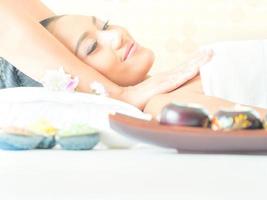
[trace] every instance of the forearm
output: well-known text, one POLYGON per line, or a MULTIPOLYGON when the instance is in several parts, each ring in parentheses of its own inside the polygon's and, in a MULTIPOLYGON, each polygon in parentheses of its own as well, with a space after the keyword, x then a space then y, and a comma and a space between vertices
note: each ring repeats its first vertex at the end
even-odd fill
POLYGON ((111 97, 117 98, 121 92, 121 88, 90 67, 86 65, 77 58, 37 22, 33 20, 28 16, 23 13, 18 13, 10 7, 1 5, 0 8, 0 17, 1 21, 0 26, 0 31, 1 35, 0 40, 1 46, 0 51, 0 55, 9 61, 20 70, 37 81, 42 79, 47 70, 57 69, 63 67, 65 71, 73 76, 79 77, 80 81, 78 88, 79 91, 90 92, 90 88, 89 86, 93 81, 97 81, 103 84, 111 97))
MULTIPOLYGON (((171 102, 184 103, 188 104, 189 103, 193 103, 198 104, 204 107, 205 108, 212 114, 221 109, 228 108, 233 108, 235 105, 235 103, 219 98, 204 95, 202 91, 201 83, 199 79, 199 76, 190 83, 185 85, 185 86, 170 93, 156 96, 150 100, 146 106, 144 111, 148 113, 150 113, 155 117, 159 114, 162 108, 167 104, 171 102)), ((267 111, 266 109, 264 109, 253 107, 256 111, 258 111, 261 117, 262 118, 263 118, 267 111)))

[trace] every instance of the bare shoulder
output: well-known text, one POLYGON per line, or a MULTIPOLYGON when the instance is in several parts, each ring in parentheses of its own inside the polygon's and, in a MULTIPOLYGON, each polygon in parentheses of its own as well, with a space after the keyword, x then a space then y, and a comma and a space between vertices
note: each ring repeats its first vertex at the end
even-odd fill
POLYGON ((157 95, 151 98, 145 107, 144 112, 152 114, 154 117, 160 112, 163 107, 169 103, 176 101, 183 103, 188 103, 192 101, 192 96, 197 95, 203 95, 201 80, 200 76, 198 76, 193 79, 189 81, 185 84, 183 85, 179 88, 169 93, 157 95))

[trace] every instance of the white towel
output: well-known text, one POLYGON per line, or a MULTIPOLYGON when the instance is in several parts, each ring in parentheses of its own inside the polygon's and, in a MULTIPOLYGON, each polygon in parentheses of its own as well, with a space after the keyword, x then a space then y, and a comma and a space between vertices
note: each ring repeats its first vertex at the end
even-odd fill
POLYGON ((204 48, 210 48, 214 50, 214 56, 211 61, 200 69, 202 81, 203 89, 206 95, 218 97, 229 100, 236 103, 258 106, 259 107, 267 108, 267 40, 255 40, 251 41, 241 41, 221 42, 210 45, 204 48))
POLYGON ((0 108, 1 112, 0 119, 0 127, 11 126, 24 128, 28 128, 30 124, 33 124, 43 120, 48 121, 57 128, 61 129, 68 128, 72 123, 86 124, 93 128, 97 129, 101 134, 101 141, 106 146, 112 148, 128 148, 134 146, 136 143, 130 139, 117 133, 110 127, 109 118, 109 114, 117 112, 142 119, 151 119, 150 115, 144 113, 132 105, 110 98, 86 93, 59 91, 51 91, 46 88, 38 87, 30 88, 32 87, 18 87, 16 88, 9 88, 0 90, 0 108))

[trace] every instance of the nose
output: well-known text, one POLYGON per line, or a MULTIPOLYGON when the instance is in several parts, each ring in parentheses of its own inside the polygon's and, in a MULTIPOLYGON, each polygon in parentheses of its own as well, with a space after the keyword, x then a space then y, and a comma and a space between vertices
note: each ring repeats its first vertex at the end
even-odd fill
POLYGON ((99 31, 97 34, 97 41, 99 44, 104 46, 109 45, 112 49, 116 49, 115 50, 120 48, 122 44, 122 33, 118 32, 120 31, 113 30, 110 30, 106 31, 99 31))

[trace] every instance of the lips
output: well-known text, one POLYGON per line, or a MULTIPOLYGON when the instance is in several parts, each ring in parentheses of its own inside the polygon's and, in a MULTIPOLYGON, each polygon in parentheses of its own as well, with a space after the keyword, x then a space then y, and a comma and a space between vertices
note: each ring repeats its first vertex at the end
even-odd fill
POLYGON ((123 60, 124 62, 126 60, 134 54, 136 50, 137 46, 137 45, 134 41, 133 43, 129 43, 127 46, 123 60))

